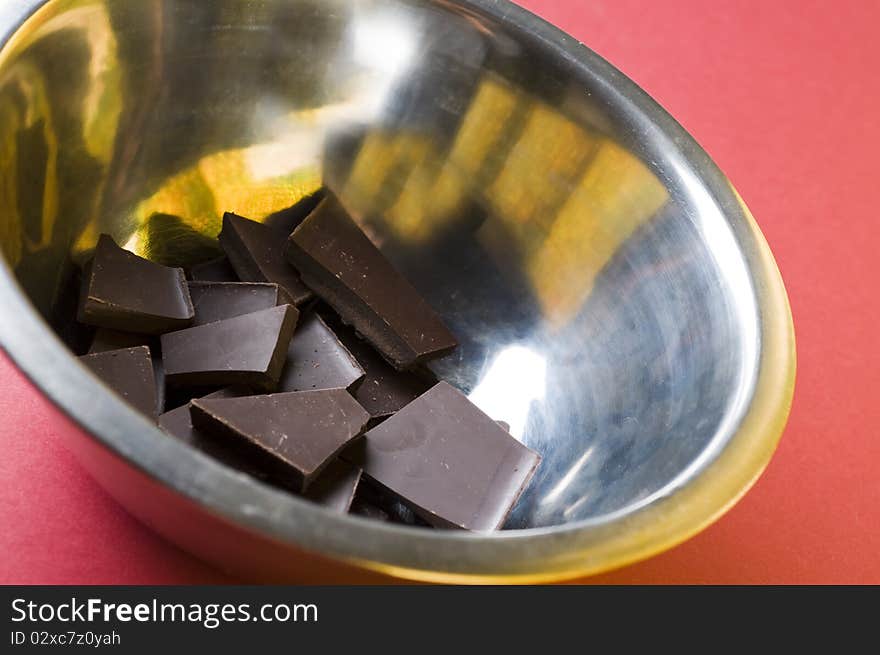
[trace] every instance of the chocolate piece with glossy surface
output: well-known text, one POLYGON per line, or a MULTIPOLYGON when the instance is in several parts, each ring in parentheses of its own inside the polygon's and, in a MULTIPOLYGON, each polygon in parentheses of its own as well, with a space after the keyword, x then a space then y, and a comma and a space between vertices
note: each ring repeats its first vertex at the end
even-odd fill
POLYGON ((85 268, 77 317, 80 322, 95 326, 146 334, 158 334, 187 327, 192 321, 194 312, 182 269, 165 267, 137 256, 121 248, 107 235, 100 235, 93 259, 85 268))
MULTIPOLYGON (((260 478, 265 476, 262 472, 256 470, 245 458, 237 457, 235 449, 230 448, 226 441, 208 438, 193 427, 190 414, 189 403, 164 413, 158 418, 158 425, 165 432, 208 454, 238 469, 260 478)), ((205 398, 231 398, 250 394, 248 390, 231 387, 210 394, 205 398)))
MULTIPOLYGON (((295 491, 297 479, 288 475, 274 476, 260 465, 260 461, 248 456, 250 450, 226 439, 213 437, 193 427, 189 405, 185 405, 161 415, 158 422, 162 430, 223 463, 228 466, 274 486, 295 491)), ((348 512, 361 477, 361 470, 337 458, 325 467, 303 496, 338 512, 348 512)), ((207 395, 207 399, 240 397, 252 394, 245 389, 229 388, 207 395)))
POLYGON ((78 359, 107 385, 113 389, 131 405, 152 420, 156 420, 159 409, 156 390, 156 380, 149 348, 145 345, 136 347, 100 352, 82 356, 78 359))
POLYGON ((296 325, 298 313, 290 304, 162 335, 161 346, 167 384, 181 386, 224 385, 241 385, 271 390, 275 388, 283 368, 289 343, 296 325))
POLYGON ((219 237, 220 243, 238 277, 243 281, 276 283, 283 288, 294 304, 301 305, 313 297, 311 290, 304 284, 296 270, 285 260, 284 251, 287 235, 282 231, 232 213, 227 212, 223 218, 223 225, 219 237))
POLYGON ((287 243, 286 257, 299 271, 304 282, 337 311, 345 323, 351 325, 368 341, 398 370, 408 369, 420 362, 446 354, 457 345, 456 340, 433 310, 408 281, 400 275, 357 225, 334 196, 328 195, 312 213, 293 233, 287 243))
POLYGON ((353 389, 363 380, 365 372, 356 359, 319 315, 312 312, 300 320, 288 349, 287 360, 278 385, 278 391, 304 391, 326 389, 353 389))
MULTIPOLYGON (((214 438, 199 431, 193 427, 189 402, 159 416, 158 423, 159 427, 168 434, 211 456, 229 466, 263 481, 268 481, 267 472, 241 452, 240 448, 226 440, 214 438)), ((234 387, 229 387, 204 396, 209 399, 232 398, 249 395, 253 393, 246 388, 234 387)))
POLYGON ((363 441, 344 453, 348 461, 361 467, 365 474, 398 496, 428 523, 440 527, 454 527, 477 531, 489 531, 499 529, 532 476, 540 460, 540 456, 513 438, 451 385, 441 382, 396 414, 368 432, 363 441))
POLYGON ((191 404, 192 425, 199 431, 227 441, 247 451, 273 478, 280 475, 289 477, 296 489, 305 490, 344 447, 360 436, 370 416, 345 390, 323 390, 317 391, 284 393, 228 399, 195 399, 191 404))
POLYGON ((162 413, 165 407, 166 397, 164 370, 161 357, 158 337, 154 336, 119 331, 106 328, 98 328, 95 332, 88 354, 98 353, 142 346, 147 346, 150 350, 155 382, 158 413, 162 413))

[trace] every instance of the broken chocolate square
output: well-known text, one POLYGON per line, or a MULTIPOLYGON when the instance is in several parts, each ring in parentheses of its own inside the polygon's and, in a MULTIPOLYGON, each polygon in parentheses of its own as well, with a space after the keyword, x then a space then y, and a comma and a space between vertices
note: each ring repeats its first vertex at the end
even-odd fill
POLYGON ((361 442, 345 452, 344 457, 353 464, 361 467, 365 474, 399 497, 427 522, 438 527, 454 527, 477 531, 490 531, 500 528, 533 474, 540 460, 539 455, 520 443, 449 384, 441 382, 401 411, 369 431, 361 442))
POLYGON ((433 310, 405 278, 400 275, 357 225, 334 196, 329 195, 291 235, 287 245, 286 257, 299 271, 304 282, 318 295, 335 309, 345 323, 351 325, 368 341, 398 370, 408 369, 420 362, 446 354, 456 346, 456 340, 433 310))
POLYGON ((243 385, 272 390, 276 387, 284 365, 288 346, 296 325, 299 312, 290 305, 283 305, 257 312, 162 335, 161 344, 166 380, 169 385, 186 386, 210 386, 243 385))
POLYGON ((310 313, 300 321, 290 343, 286 362, 278 387, 278 391, 302 391, 326 389, 354 389, 364 377, 364 371, 354 357, 340 341, 336 335, 316 313, 310 313))
MULTIPOLYGON (((295 478, 285 474, 273 479, 258 460, 248 457, 249 449, 227 439, 209 436, 193 427, 190 409, 188 404, 159 416, 159 427, 168 434, 211 456, 230 467, 270 484, 288 489, 294 486, 295 478)), ((361 470, 337 458, 327 466, 309 488, 304 497, 339 512, 347 512, 351 504, 361 477, 361 470)), ((209 395, 207 399, 240 397, 250 395, 247 391, 239 388, 228 388, 209 395)))
MULTIPOLYGON (((218 440, 207 437, 195 429, 192 424, 189 405, 186 404, 164 413, 158 419, 158 425, 163 431, 235 468, 261 479, 266 476, 245 457, 241 457, 235 448, 231 447, 225 440, 218 440)), ((210 394, 207 398, 230 398, 250 394, 247 390, 231 387, 210 394)))
POLYGON ((85 269, 77 319, 81 322, 95 326, 145 334, 157 334, 186 327, 192 322, 194 312, 182 269, 165 267, 137 256, 121 248, 107 235, 101 235, 92 260, 85 269))
POLYGON ((227 212, 223 218, 223 225, 219 238, 220 242, 234 270, 242 281, 275 283, 282 287, 294 304, 301 305, 312 298, 312 293, 300 278, 296 270, 285 260, 284 253, 286 234, 261 223, 227 212))
POLYGON ((259 460, 266 471, 274 478, 280 475, 288 477, 297 489, 304 491, 341 450, 361 435, 369 416, 346 391, 332 390, 284 393, 224 399, 195 399, 191 404, 192 425, 199 431, 248 449, 250 456, 259 460))
POLYGON ((155 382, 158 412, 161 414, 164 410, 166 400, 164 370, 161 357, 158 337, 154 336, 119 331, 106 328, 98 328, 95 332, 88 354, 92 354, 141 346, 147 346, 150 350, 155 382))
POLYGON ((146 345, 130 348, 100 352, 82 356, 78 359, 106 384, 114 390, 136 409, 155 421, 159 410, 156 392, 156 381, 149 349, 146 345))
POLYGON ((160 414, 164 411, 166 399, 164 372, 160 351, 158 337, 154 336, 119 331, 106 328, 98 328, 95 332, 88 354, 92 354, 141 346, 147 346, 150 350, 156 389, 157 405, 160 414))

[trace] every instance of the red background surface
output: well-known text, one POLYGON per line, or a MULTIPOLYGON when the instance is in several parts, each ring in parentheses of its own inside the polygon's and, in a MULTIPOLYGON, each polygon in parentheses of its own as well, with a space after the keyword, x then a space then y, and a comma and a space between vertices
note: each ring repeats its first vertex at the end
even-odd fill
MULTIPOLYGON (((877 211, 877 153, 880 148, 880 37, 880 3, 875 1, 739 0, 724 3, 678 0, 520 0, 521 4, 558 25, 613 62, 651 94, 695 136, 731 178, 757 218, 776 255, 790 294, 798 338, 799 371, 793 413, 777 454, 759 483, 730 513, 700 535, 663 555, 591 580, 616 583, 880 583, 880 334, 880 216, 877 211)), ((230 580, 154 536, 123 511, 82 471, 61 444, 68 423, 0 355, 0 583, 222 583, 230 580)))

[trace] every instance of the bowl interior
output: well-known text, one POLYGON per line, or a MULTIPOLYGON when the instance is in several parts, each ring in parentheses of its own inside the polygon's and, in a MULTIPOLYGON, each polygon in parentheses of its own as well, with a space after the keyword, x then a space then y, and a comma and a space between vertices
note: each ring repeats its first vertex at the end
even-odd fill
POLYGON ((445 318, 462 345, 432 368, 544 457, 541 467, 508 522, 508 528, 555 526, 632 511, 688 482, 733 436, 754 391, 760 348, 755 288, 736 233, 683 151, 605 76, 580 72, 533 33, 489 16, 467 2, 383 0, 226 0, 207 2, 176 0, 66 0, 46 4, 0 55, 0 242, 4 257, 35 306, 74 348, 81 336, 72 323, 76 270, 103 231, 139 255, 181 266, 213 257, 224 210, 264 220, 325 183, 337 192, 367 232, 445 318))

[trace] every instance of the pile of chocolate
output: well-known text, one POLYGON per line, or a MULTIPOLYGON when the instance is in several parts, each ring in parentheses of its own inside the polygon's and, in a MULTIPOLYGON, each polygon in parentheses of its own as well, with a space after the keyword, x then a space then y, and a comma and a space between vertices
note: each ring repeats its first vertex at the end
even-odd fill
POLYGON ((457 345, 453 336, 418 292, 394 269, 332 194, 321 192, 286 211, 284 226, 269 225, 226 213, 219 239, 226 256, 190 269, 188 280, 183 269, 158 265, 122 249, 108 235, 102 235, 84 272, 77 320, 96 329, 89 353, 80 358, 95 374, 171 436, 183 440, 235 469, 339 511, 408 524, 484 531, 499 529, 541 460, 449 384, 432 380, 422 362, 448 353, 457 345))

